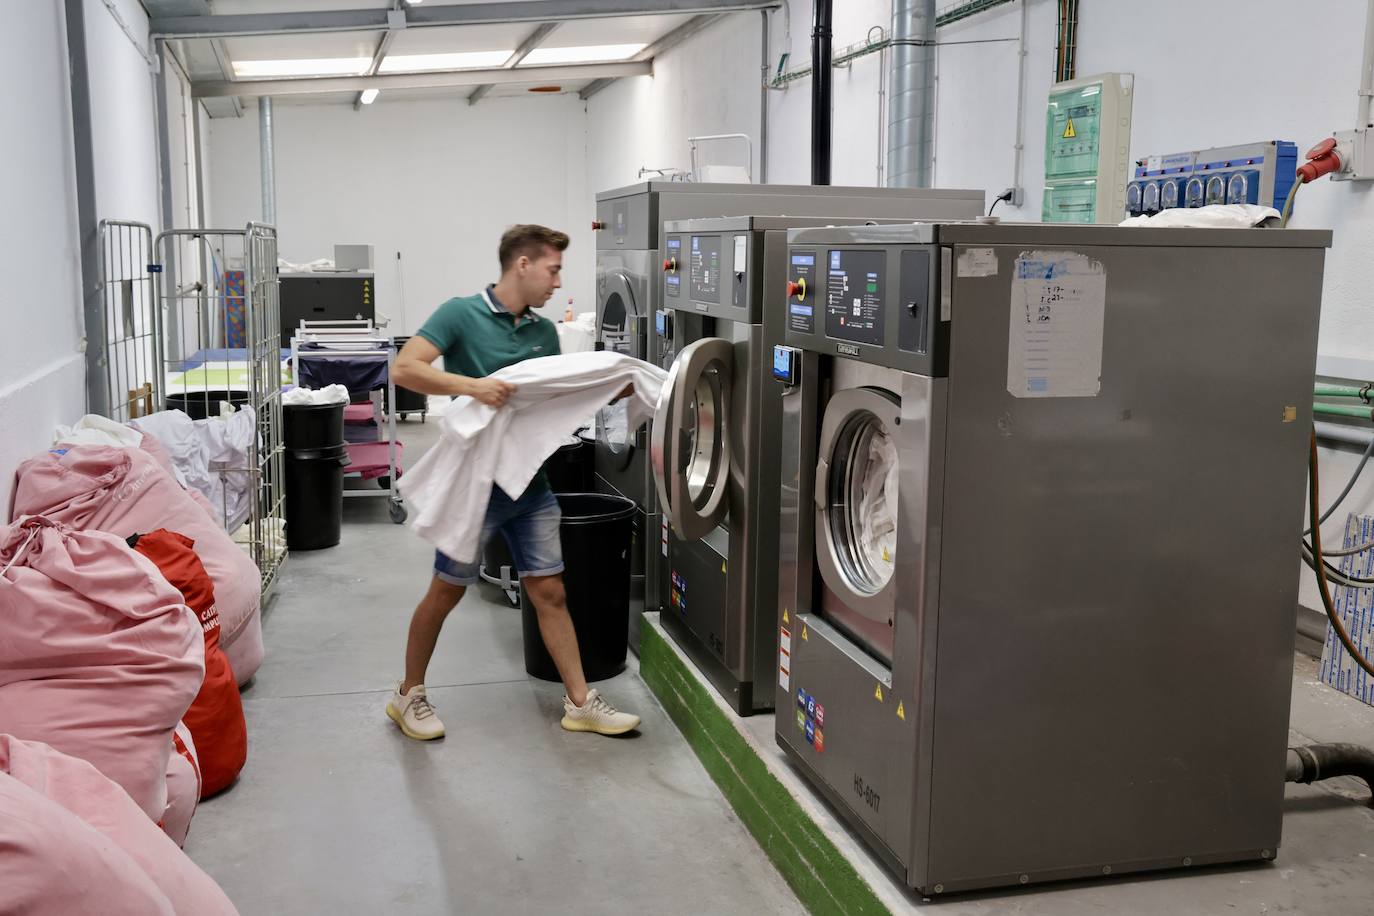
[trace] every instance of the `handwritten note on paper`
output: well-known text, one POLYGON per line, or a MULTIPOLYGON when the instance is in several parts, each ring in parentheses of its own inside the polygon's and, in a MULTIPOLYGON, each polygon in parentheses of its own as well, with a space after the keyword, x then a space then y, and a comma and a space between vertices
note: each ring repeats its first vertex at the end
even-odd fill
POLYGON ((1031 251, 1022 253, 1016 261, 1011 289, 1007 387, 1012 396, 1024 398, 1063 397, 1094 397, 1100 393, 1104 326, 1106 274, 1101 263, 1077 251, 1031 251))

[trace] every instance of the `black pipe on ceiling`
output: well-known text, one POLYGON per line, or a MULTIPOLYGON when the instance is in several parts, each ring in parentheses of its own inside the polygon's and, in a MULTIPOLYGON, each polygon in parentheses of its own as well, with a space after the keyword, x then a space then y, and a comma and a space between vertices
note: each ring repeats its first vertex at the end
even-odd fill
POLYGON ((831 0, 814 0, 814 25, 812 37, 812 73, 811 180, 813 185, 830 185, 831 154, 833 79, 832 27, 833 13, 831 0))

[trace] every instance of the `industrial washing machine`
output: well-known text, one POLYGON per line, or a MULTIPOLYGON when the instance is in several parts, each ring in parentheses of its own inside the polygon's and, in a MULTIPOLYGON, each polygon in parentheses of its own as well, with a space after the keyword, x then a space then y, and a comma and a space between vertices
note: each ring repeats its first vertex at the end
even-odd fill
POLYGON ((1300 528, 1324 255, 1330 232, 1166 229, 966 223, 795 230, 789 234, 788 323, 773 371, 784 388, 776 738, 788 757, 896 873, 922 894, 1275 857, 1280 840, 1297 594, 1292 558, 1300 528))
POLYGON ((773 708, 777 636, 774 619, 778 580, 778 470, 781 460, 781 388, 772 380, 773 348, 782 343, 786 317, 787 229, 835 222, 822 217, 742 217, 668 221, 664 225, 665 249, 684 253, 663 275, 663 307, 655 314, 656 353, 669 375, 650 432, 650 459, 663 526, 657 546, 668 589, 660 619, 665 629, 702 670, 728 704, 741 716, 773 708))
MULTIPOLYGON (((662 308, 662 267, 684 257, 680 252, 661 247, 663 221, 699 217, 742 215, 823 214, 858 221, 868 218, 931 219, 961 219, 978 215, 985 204, 982 191, 856 187, 658 182, 643 182, 596 195, 597 312, 598 346, 653 362, 659 358, 651 328, 655 313, 662 308)), ((595 480, 598 491, 630 497, 641 509, 635 524, 630 609, 630 646, 638 652, 641 613, 665 606, 670 586, 660 561, 662 533, 667 523, 658 511, 652 474, 647 457, 647 430, 629 431, 623 402, 600 411, 596 421, 595 480)))

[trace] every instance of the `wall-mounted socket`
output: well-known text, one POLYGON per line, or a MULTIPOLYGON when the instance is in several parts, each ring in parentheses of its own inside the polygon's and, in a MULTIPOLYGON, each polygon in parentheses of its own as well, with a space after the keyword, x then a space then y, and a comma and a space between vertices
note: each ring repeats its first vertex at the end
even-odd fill
POLYGON ((1355 130, 1335 132, 1334 136, 1337 141, 1337 148, 1341 156, 1342 168, 1330 175, 1332 181, 1365 180, 1374 179, 1374 138, 1370 137, 1371 128, 1360 128, 1355 130))

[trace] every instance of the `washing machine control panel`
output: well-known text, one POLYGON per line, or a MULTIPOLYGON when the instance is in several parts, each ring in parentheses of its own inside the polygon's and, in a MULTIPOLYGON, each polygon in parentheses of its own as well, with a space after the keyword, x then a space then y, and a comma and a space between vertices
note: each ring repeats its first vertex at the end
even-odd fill
MULTIPOLYGON (((720 319, 756 323, 761 320, 754 263, 761 250, 763 233, 749 230, 722 230, 712 227, 694 228, 692 219, 678 222, 664 237, 665 266, 663 277, 663 305, 670 310, 680 310, 720 319)), ((722 220, 702 220, 714 224, 722 220)))
POLYGON ((789 247, 788 266, 786 343, 797 348, 851 358, 928 375, 944 374, 950 316, 941 313, 940 300, 941 251, 937 245, 795 245, 789 247))

